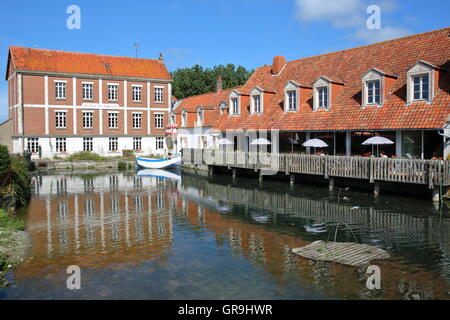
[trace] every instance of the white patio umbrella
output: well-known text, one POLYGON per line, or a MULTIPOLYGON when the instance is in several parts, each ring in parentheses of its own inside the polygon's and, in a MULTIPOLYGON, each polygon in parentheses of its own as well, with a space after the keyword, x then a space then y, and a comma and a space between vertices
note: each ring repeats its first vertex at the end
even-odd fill
POLYGON ((258 138, 260 139, 256 139, 251 142, 251 145, 271 145, 271 142, 268 140, 264 138, 258 138))
POLYGON ((322 140, 320 139, 311 139, 302 144, 305 147, 312 147, 314 148, 314 152, 316 155, 316 149, 319 148, 324 148, 328 147, 328 144, 322 140))
POLYGON ((224 138, 220 139, 218 141, 219 146, 220 145, 234 145, 234 143, 228 139, 224 138))
POLYGON ((377 156, 379 153, 379 145, 390 145, 394 144, 394 142, 386 138, 379 136, 375 136, 365 141, 362 145, 371 145, 372 147, 372 155, 373 153, 373 146, 377 145, 377 156))

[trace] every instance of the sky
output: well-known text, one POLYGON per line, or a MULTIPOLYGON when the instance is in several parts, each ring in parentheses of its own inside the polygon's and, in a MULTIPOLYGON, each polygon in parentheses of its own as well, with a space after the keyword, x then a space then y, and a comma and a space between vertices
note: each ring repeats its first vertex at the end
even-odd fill
MULTIPOLYGON (((135 43, 140 42, 139 57, 157 59, 162 52, 169 71, 198 64, 205 67, 231 63, 251 69, 271 64, 274 56, 283 55, 288 61, 437 29, 449 26, 450 1, 444 0, 247 0, 138 0, 131 1, 91 0, 24 0, 20 1, 2 0, 0 4, 0 63, 0 72, 5 76, 9 46, 21 46, 123 56, 136 56, 135 43), (67 20, 73 23, 72 12, 67 13, 67 8, 74 5, 80 9, 80 29, 68 29, 67 20)), ((7 82, 3 78, 0 85, 0 122, 7 120, 7 82)))

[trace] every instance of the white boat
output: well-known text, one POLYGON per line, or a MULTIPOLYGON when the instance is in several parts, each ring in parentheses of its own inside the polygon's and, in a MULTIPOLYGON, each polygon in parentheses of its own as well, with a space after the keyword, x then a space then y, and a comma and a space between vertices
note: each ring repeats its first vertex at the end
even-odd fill
POLYGON ((161 169, 171 167, 180 166, 181 164, 182 158, 181 160, 181 155, 178 155, 174 157, 169 159, 156 159, 142 158, 138 158, 136 159, 138 166, 143 168, 150 169, 161 169))

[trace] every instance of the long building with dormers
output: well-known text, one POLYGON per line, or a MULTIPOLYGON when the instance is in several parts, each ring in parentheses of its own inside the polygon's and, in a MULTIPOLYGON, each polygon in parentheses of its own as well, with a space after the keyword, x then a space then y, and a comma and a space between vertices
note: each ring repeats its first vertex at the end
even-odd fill
POLYGON ((220 92, 227 94, 225 98, 216 92, 179 101, 172 113, 172 122, 176 124, 179 132, 189 132, 190 128, 200 127, 207 112, 209 131, 203 133, 204 137, 199 137, 200 130, 196 129, 197 135, 194 140, 183 136, 182 147, 210 149, 225 148, 216 144, 210 135, 225 137, 233 143, 225 147, 240 151, 250 151, 252 139, 264 132, 272 142, 271 151, 283 153, 311 153, 312 149, 301 147, 304 141, 317 137, 329 145, 324 152, 330 155, 356 156, 369 155, 373 150, 371 146, 362 146, 363 142, 373 136, 379 135, 390 139, 395 144, 381 146, 381 150, 390 157, 417 159, 447 158, 450 153, 450 129, 449 125, 450 103, 450 27, 439 30, 288 62, 281 56, 275 57, 272 64, 258 68, 242 87, 220 92))
POLYGON ((172 78, 165 66, 162 56, 154 60, 40 49, 17 47, 10 47, 8 56, 6 78, 8 82, 9 116, 11 122, 12 153, 32 152, 33 157, 51 158, 55 156, 64 157, 71 154, 84 151, 92 152, 111 157, 121 155, 123 150, 133 150, 138 154, 150 155, 166 152, 165 134, 172 102, 172 78))

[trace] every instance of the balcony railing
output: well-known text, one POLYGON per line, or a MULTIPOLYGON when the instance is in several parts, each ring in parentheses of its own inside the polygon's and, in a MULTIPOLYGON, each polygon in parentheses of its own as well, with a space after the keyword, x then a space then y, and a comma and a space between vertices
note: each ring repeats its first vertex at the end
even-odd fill
POLYGON ((275 172, 306 174, 323 176, 327 178, 338 177, 370 180, 371 184, 376 181, 384 181, 427 185, 431 188, 450 185, 450 161, 438 160, 392 159, 353 157, 308 155, 298 154, 266 153, 255 153, 238 151, 234 152, 228 151, 193 149, 183 149, 183 163, 190 164, 217 166, 232 168, 241 168, 255 170, 271 170, 275 172))

